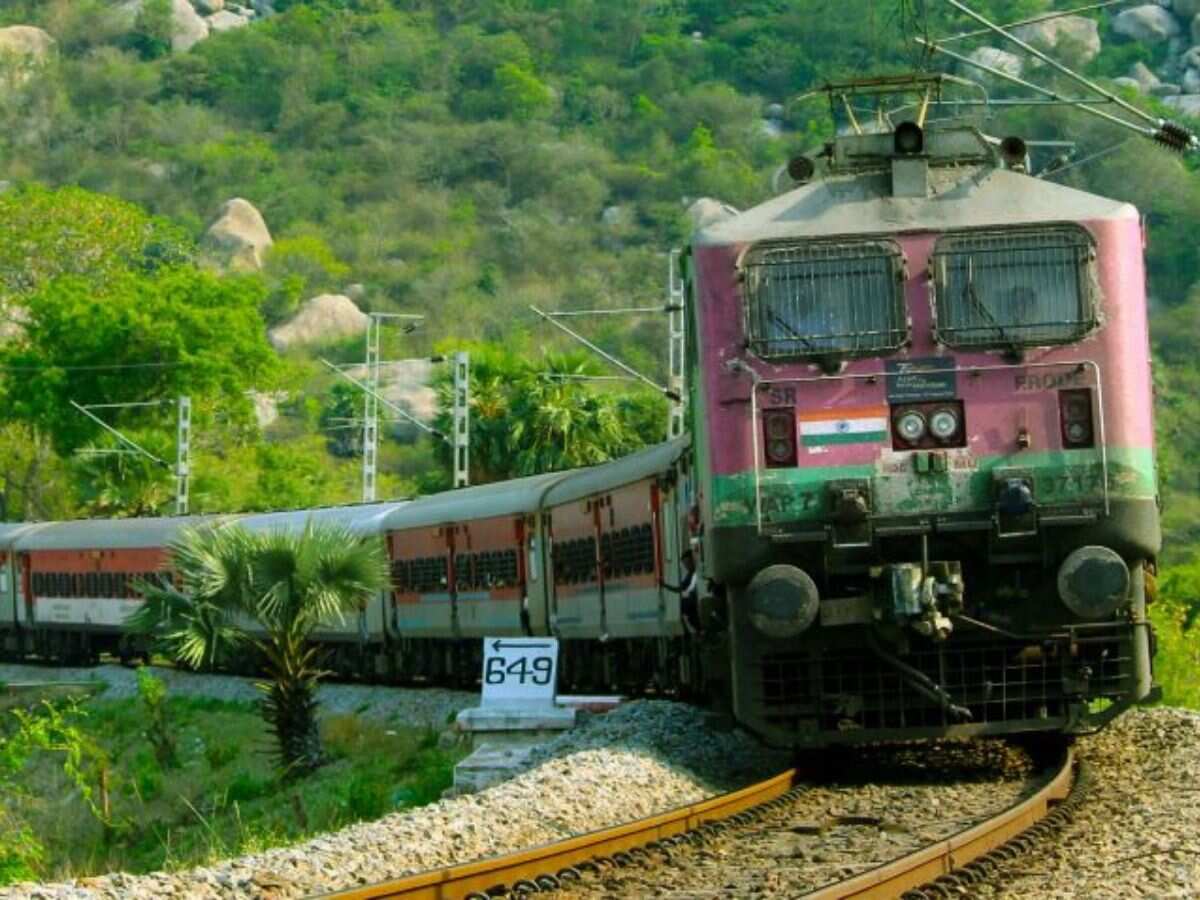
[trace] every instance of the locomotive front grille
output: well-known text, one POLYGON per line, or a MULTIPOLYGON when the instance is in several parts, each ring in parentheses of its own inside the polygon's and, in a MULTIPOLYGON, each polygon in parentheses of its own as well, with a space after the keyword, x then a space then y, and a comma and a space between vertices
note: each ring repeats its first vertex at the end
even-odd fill
MULTIPOLYGON (((1066 645, 1054 644, 1040 654, 1017 642, 993 642, 934 647, 904 655, 904 661, 941 686, 955 704, 971 710, 971 725, 984 725, 1065 719, 1074 702, 1116 700, 1129 693, 1133 667, 1128 647, 1117 637, 1105 636, 1078 642, 1073 656, 1066 645)), ((866 731, 946 727, 956 723, 941 706, 909 685, 896 669, 861 648, 842 648, 817 653, 789 652, 763 655, 758 666, 761 715, 767 725, 792 731, 866 731)))

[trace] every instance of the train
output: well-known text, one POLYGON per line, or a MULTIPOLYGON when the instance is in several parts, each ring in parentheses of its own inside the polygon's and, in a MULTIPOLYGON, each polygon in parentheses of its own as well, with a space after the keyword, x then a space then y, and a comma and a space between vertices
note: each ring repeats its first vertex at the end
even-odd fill
POLYGON ((924 125, 911 119, 891 128, 841 133, 815 158, 798 157, 790 167, 795 186, 744 212, 728 209, 696 231, 682 261, 686 316, 687 434, 612 463, 393 502, 254 515, 7 525, 0 533, 0 648, 9 655, 87 662, 106 652, 126 659, 149 650, 122 622, 138 599, 134 583, 168 567, 167 544, 183 526, 286 528, 328 520, 387 542, 391 586, 360 612, 318 633, 336 672, 384 680, 436 679, 471 685, 478 678, 482 636, 551 635, 560 638, 560 690, 655 691, 710 702, 772 744, 801 749, 880 741, 972 736, 1071 735, 1095 730, 1135 703, 1153 698, 1153 633, 1145 612, 1161 543, 1141 217, 1131 205, 1032 177, 1021 139, 996 140, 969 124, 924 125), (696 566, 694 622, 685 607, 692 564, 696 566))
POLYGON ((483 637, 555 634, 564 642, 560 670, 564 688, 697 693, 701 684, 695 653, 686 646, 679 593, 669 587, 682 577, 681 558, 688 547, 688 519, 694 502, 688 470, 688 439, 681 438, 600 466, 459 489, 416 499, 264 513, 0 525, 0 652, 9 658, 39 658, 65 664, 93 664, 105 655, 129 662, 152 653, 152 636, 132 632, 124 623, 141 602, 140 584, 170 575, 170 543, 185 530, 238 526, 252 532, 301 531, 311 522, 336 526, 385 543, 391 571, 390 587, 355 614, 323 623, 312 638, 324 649, 329 668, 339 675, 389 681, 429 680, 470 686, 478 680, 483 637))

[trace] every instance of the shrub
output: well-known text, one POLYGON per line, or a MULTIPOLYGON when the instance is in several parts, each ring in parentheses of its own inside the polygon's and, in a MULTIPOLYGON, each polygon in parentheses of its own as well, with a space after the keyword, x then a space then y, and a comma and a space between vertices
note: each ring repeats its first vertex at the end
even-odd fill
POLYGON ((239 749, 236 744, 225 742, 214 741, 205 745, 204 752, 205 758, 211 770, 216 771, 222 768, 234 760, 239 754, 239 749))
POLYGON ((153 747, 155 758, 161 768, 176 768, 179 764, 176 741, 171 731, 167 710, 167 689, 165 683, 144 668, 139 668, 137 672, 138 693, 141 704, 146 714, 147 728, 144 734, 153 747))
POLYGON ((257 776, 243 770, 236 773, 231 781, 227 790, 227 798, 230 802, 243 803, 254 801, 269 794, 274 786, 274 779, 257 776))

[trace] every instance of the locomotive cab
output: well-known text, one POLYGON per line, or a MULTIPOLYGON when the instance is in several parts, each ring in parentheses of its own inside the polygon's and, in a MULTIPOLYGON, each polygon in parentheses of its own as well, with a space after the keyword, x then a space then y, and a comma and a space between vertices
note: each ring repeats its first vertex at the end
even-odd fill
POLYGON ((808 182, 759 206, 710 225, 695 236, 691 257, 693 421, 704 524, 704 572, 728 597, 734 713, 776 744, 811 745, 938 735, 1087 730, 1150 692, 1149 628, 1145 618, 1145 580, 1159 548, 1141 226, 1134 207, 1026 175, 1024 142, 993 140, 968 125, 924 131, 911 121, 889 133, 843 135, 827 147, 820 163, 792 167, 808 182))

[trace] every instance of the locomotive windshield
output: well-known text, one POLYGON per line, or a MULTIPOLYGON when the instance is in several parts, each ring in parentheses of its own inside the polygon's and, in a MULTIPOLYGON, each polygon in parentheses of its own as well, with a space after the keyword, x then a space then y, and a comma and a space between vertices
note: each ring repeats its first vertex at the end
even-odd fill
POLYGON ((854 243, 817 242, 764 244, 749 250, 743 263, 743 285, 749 347, 758 356, 769 359, 792 359, 874 355, 898 349, 907 340, 907 325, 902 290, 903 259, 898 246, 886 241, 862 241, 854 243))
POLYGON ((953 348, 1010 349, 1068 343, 1081 339, 1097 325, 1091 265, 1094 258, 1092 242, 1086 232, 1072 226, 1047 229, 1025 229, 1008 232, 986 232, 947 236, 938 241, 932 260, 936 303, 937 340, 953 348))

